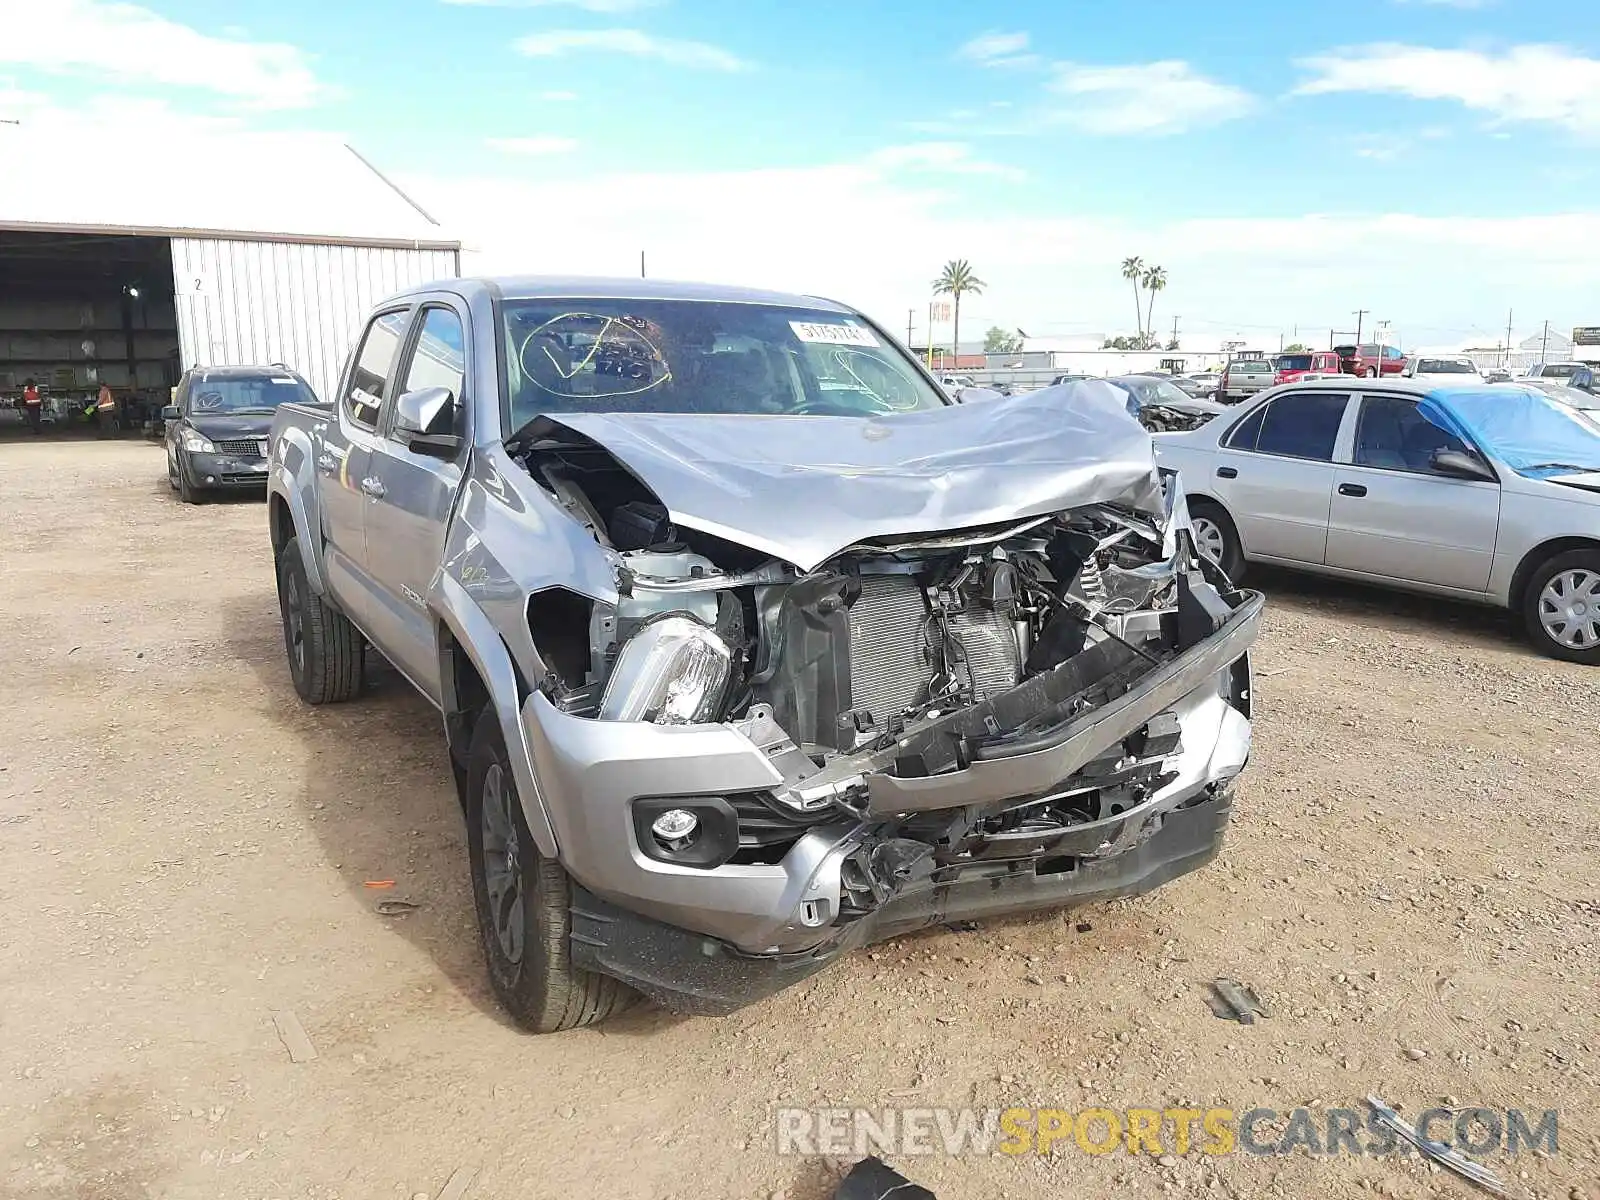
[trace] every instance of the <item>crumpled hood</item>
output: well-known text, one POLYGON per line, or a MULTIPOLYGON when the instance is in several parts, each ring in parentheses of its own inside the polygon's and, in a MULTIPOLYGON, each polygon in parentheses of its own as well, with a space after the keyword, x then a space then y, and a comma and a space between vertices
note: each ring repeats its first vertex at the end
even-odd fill
POLYGON ((764 551, 807 571, 854 543, 873 537, 928 534, 994 524, 1096 502, 1119 502, 1154 514, 1163 511, 1150 437, 1125 409, 1125 394, 1107 384, 1063 385, 992 403, 878 417, 641 414, 558 414, 548 418, 600 444, 656 493, 676 523, 764 551))

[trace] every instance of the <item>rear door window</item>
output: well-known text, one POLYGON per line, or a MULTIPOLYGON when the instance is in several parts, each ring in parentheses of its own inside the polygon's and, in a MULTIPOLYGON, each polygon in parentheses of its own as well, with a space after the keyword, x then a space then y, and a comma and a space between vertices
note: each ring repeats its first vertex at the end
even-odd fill
POLYGON ((1273 400, 1267 407, 1254 448, 1260 453, 1320 461, 1331 461, 1340 428, 1349 400, 1348 394, 1307 392, 1281 396, 1273 400))
POLYGON ((375 430, 382 403, 390 391, 391 375, 407 324, 408 310, 399 310, 379 315, 370 324, 354 358, 343 401, 345 410, 350 420, 365 429, 375 430))

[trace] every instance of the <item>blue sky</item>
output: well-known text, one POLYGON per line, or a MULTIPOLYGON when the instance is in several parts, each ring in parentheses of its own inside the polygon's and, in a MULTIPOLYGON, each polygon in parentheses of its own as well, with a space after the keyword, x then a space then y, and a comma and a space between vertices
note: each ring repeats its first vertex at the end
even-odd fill
POLYGON ((387 0, 210 4, 154 0, 143 7, 63 0, 47 6, 0 0, 0 117, 74 122, 110 135, 136 112, 141 128, 179 141, 272 130, 343 135, 441 214, 487 270, 632 271, 643 248, 657 273, 807 289, 858 302, 897 329, 926 304, 927 282, 947 257, 968 257, 990 288, 968 301, 964 333, 997 323, 1043 334, 1131 331, 1131 296, 1115 265, 1132 253, 1169 269, 1155 322, 1206 335, 1340 327, 1355 307, 1373 309, 1412 345, 1481 340, 1518 309, 1518 326, 1600 324, 1600 159, 1600 6, 1589 0, 1351 0, 1347 4, 1149 0, 1136 6, 1018 2, 986 5, 706 0, 387 0))

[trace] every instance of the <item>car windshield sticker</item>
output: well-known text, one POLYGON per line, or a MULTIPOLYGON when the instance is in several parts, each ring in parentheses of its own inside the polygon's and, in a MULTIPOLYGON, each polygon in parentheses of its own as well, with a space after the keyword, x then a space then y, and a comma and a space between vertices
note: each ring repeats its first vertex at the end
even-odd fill
POLYGON ((655 323, 639 317, 615 317, 577 312, 560 315, 535 328, 521 342, 518 361, 526 377, 540 390, 567 399, 613 398, 641 394, 671 381, 672 373, 660 347, 664 337, 655 323))
POLYGON ((842 324, 790 321, 790 327, 800 341, 810 343, 858 346, 877 348, 880 344, 869 330, 855 326, 842 324))

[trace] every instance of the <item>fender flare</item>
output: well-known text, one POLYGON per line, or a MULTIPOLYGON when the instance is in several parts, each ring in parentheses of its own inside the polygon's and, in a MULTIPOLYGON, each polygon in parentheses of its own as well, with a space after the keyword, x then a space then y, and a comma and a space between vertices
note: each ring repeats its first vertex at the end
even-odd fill
MULTIPOLYGON (((522 721, 517 672, 509 650, 495 628, 457 580, 441 571, 435 578, 430 607, 471 660, 487 690, 498 719, 527 825, 542 855, 556 860, 558 847, 545 800, 533 771, 533 751, 522 721)), ((446 711, 453 700, 453 680, 449 672, 442 672, 446 711)))
POLYGON ((322 566, 322 541, 320 520, 313 521, 311 503, 307 496, 315 487, 314 483, 302 484, 290 466, 286 456, 273 467, 269 480, 269 492, 271 496, 281 498, 289 508, 301 554, 308 584, 314 593, 320 596, 327 594, 326 581, 322 566))

